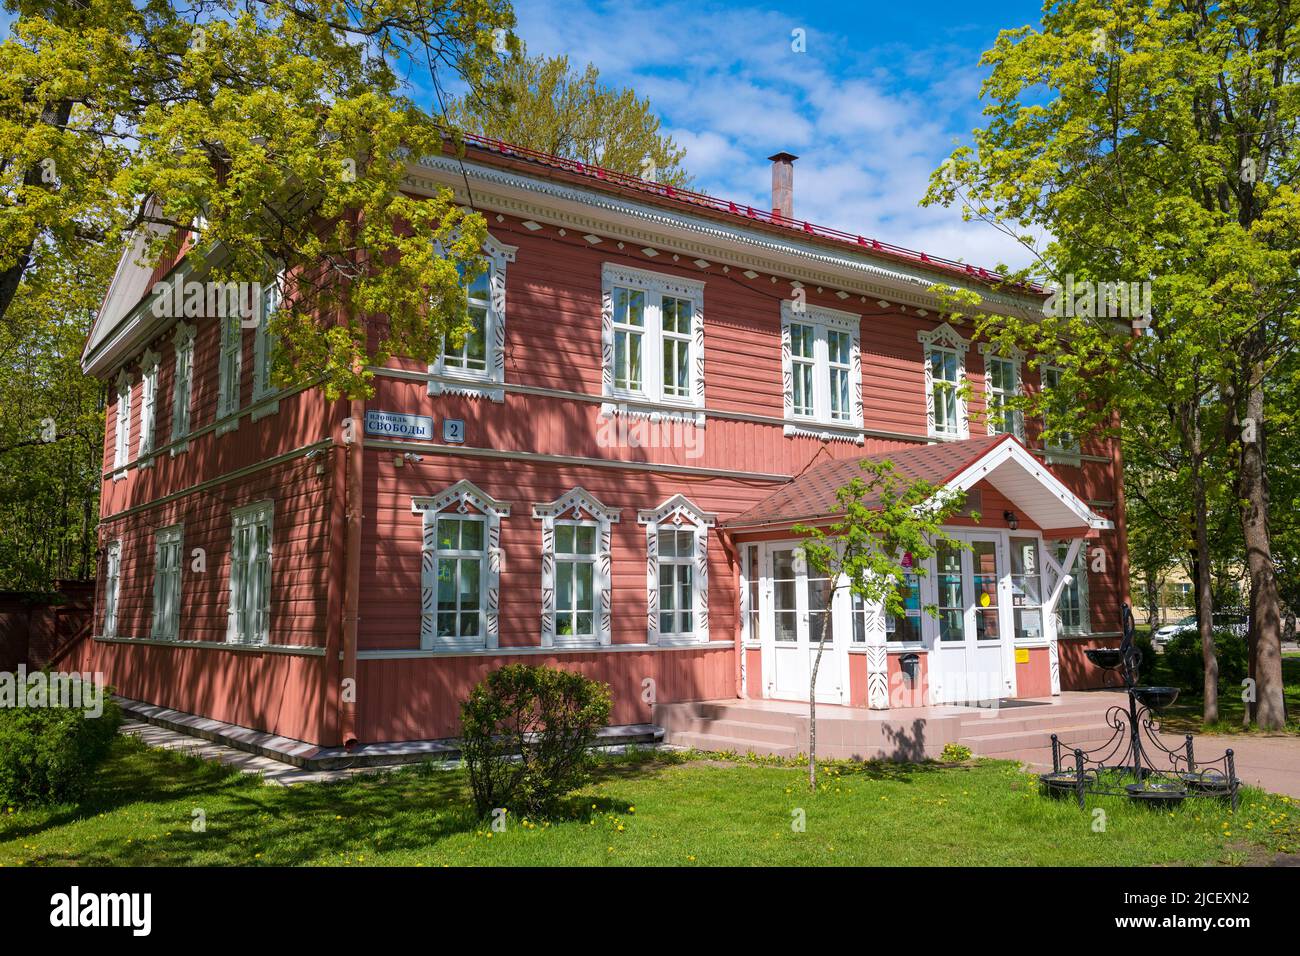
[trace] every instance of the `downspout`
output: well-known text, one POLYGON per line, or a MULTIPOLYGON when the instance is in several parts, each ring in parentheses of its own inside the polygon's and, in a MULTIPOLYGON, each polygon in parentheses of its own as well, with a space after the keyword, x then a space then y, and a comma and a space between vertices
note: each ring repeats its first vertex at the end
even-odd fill
POLYGON ((349 419, 345 426, 345 553, 343 593, 342 664, 339 680, 343 691, 340 697, 340 719, 341 741, 344 748, 350 752, 358 743, 356 714, 357 682, 357 656, 361 562, 362 510, 362 495, 364 471, 364 429, 365 399, 355 398, 349 402, 349 419))
POLYGON ((737 651, 734 675, 735 696, 739 699, 744 699, 745 682, 744 677, 745 663, 742 656, 746 653, 743 637, 744 621, 742 615, 741 586, 741 555, 738 547, 725 530, 720 530, 718 536, 731 565, 732 593, 736 624, 734 640, 737 651))

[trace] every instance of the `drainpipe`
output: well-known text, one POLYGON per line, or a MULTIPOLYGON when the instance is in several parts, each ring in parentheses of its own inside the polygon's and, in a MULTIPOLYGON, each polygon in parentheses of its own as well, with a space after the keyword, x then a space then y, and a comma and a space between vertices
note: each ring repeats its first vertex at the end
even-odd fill
POLYGON ((742 638, 744 623, 741 613, 740 582, 742 568, 740 548, 724 530, 718 536, 724 550, 730 561, 731 569, 733 604, 737 626, 734 638, 737 650, 736 661, 734 669, 734 685, 736 698, 744 698, 743 655, 747 652, 742 638))
POLYGON ((340 725, 342 745, 349 752, 358 744, 356 714, 357 674, 357 654, 361 563, 362 497, 364 466, 364 431, 365 399, 357 398, 349 401, 350 427, 345 434, 346 475, 345 480, 345 556, 343 590, 342 664, 340 676, 341 685, 350 679, 350 693, 343 693, 340 699, 340 725))

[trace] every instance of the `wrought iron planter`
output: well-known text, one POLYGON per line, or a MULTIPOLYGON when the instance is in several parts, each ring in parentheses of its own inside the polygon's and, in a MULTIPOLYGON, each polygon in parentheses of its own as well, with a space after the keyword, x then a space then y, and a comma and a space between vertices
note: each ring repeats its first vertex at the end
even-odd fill
POLYGON ((1099 746, 1086 750, 1062 742, 1055 733, 1052 737, 1052 771, 1039 776, 1044 794, 1055 797, 1074 796, 1082 809, 1088 794, 1126 796, 1134 801, 1155 807, 1168 807, 1190 798, 1229 799, 1236 810, 1240 783, 1236 776, 1233 750, 1211 760, 1197 760, 1192 735, 1186 735, 1182 744, 1171 749, 1159 736, 1159 724, 1153 713, 1171 705, 1178 698, 1179 688, 1158 686, 1136 686, 1141 656, 1133 641, 1133 624, 1130 609, 1124 605, 1124 636, 1120 649, 1093 649, 1085 652, 1090 661, 1107 670, 1119 670, 1128 694, 1127 707, 1116 705, 1107 711, 1106 722, 1114 730, 1110 738, 1099 746))

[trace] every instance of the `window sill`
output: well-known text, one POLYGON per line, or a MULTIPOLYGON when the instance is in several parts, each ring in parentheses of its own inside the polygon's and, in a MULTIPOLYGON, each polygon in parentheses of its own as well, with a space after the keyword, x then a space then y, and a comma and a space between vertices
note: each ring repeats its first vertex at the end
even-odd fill
POLYGON ((667 421, 674 421, 693 425, 701 428, 706 427, 706 417, 704 411, 696 405, 685 403, 680 404, 659 402, 643 397, 637 397, 615 394, 600 405, 600 417, 606 418, 618 415, 645 418, 652 422, 667 421))
POLYGON ((257 421, 260 419, 277 413, 279 409, 279 400, 269 395, 255 396, 253 400, 255 404, 262 402, 267 403, 254 408, 250 415, 250 421, 257 421))
POLYGON ((192 649, 198 649, 305 656, 323 656, 325 652, 323 647, 304 645, 248 644, 217 641, 199 641, 195 640, 142 638, 102 635, 96 635, 93 640, 103 643, 125 644, 192 649))
POLYGON ((786 419, 784 425, 784 436, 789 437, 813 437, 825 442, 834 440, 852 442, 859 445, 864 444, 864 437, 859 426, 845 423, 827 423, 812 419, 786 419))
MULTIPOLYGON (((172 458, 176 457, 187 452, 189 448, 189 445, 188 441, 184 441, 179 444, 174 444, 169 453, 172 458)), ((180 440, 179 438, 173 438, 173 442, 176 442, 180 440)))
POLYGON ((1050 465, 1067 465, 1075 467, 1081 466, 1082 462, 1081 452, 1077 450, 1044 447, 1043 454, 1045 462, 1050 465))
POLYGON ((931 440, 943 442, 954 442, 963 440, 966 436, 964 436, 959 433, 950 433, 930 432, 927 437, 931 440))
POLYGON ((230 416, 217 422, 215 428, 215 434, 220 435, 237 430, 239 425, 240 413, 237 411, 230 416))

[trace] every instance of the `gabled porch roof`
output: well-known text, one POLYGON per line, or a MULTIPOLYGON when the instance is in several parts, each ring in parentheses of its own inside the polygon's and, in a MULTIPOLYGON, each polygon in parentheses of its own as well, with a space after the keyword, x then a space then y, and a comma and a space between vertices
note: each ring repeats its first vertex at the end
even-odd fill
POLYGON ((891 460, 901 478, 922 479, 945 489, 966 491, 984 480, 1013 503, 1017 511, 1045 531, 1050 531, 1059 537, 1078 537, 1094 530, 1112 529, 1113 523, 1097 514, 1012 435, 994 435, 893 450, 865 456, 834 460, 815 465, 745 513, 723 522, 720 527, 735 532, 819 521, 835 514, 837 489, 863 473, 859 462, 891 460))

